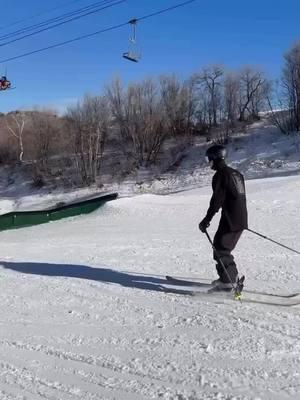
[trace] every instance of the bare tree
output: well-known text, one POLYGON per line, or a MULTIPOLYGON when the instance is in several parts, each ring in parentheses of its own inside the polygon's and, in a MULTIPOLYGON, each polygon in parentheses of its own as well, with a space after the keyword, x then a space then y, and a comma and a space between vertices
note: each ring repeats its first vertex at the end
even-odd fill
POLYGON ((285 61, 283 72, 282 82, 283 86, 283 96, 287 105, 287 107, 290 111, 291 115, 293 129, 299 132, 300 128, 300 42, 298 42, 286 53, 284 57, 285 61))
POLYGON ((224 74, 223 67, 216 65, 203 69, 197 76, 198 81, 199 85, 203 88, 205 92, 207 92, 209 99, 208 106, 209 122, 210 126, 217 126, 218 122, 218 113, 221 103, 221 94, 222 78, 224 74))
POLYGON ((129 124, 129 111, 127 103, 127 91, 124 90, 121 80, 117 78, 112 81, 112 83, 106 88, 106 93, 109 100, 115 124, 117 125, 120 131, 120 137, 125 146, 127 140, 130 139, 129 124))
POLYGON ((247 116, 258 117, 258 112, 257 107, 261 100, 267 98, 267 93, 265 93, 265 90, 267 82, 262 72, 251 67, 245 67, 240 73, 240 87, 239 116, 239 121, 245 121, 247 116))
POLYGON ((184 105, 186 120, 186 132, 189 133, 194 132, 195 128, 197 108, 197 102, 198 104, 197 95, 197 88, 193 79, 189 79, 183 83, 183 93, 184 105))
POLYGON ((54 111, 46 110, 36 110, 34 111, 28 112, 28 121, 24 143, 26 150, 27 158, 31 160, 33 181, 34 185, 39 186, 43 185, 46 181, 46 179, 52 176, 52 165, 57 168, 59 156, 62 151, 60 136, 62 123, 54 111), (51 158, 55 155, 55 161, 51 158))
POLYGON ((115 122, 118 128, 123 144, 123 150, 125 153, 131 148, 135 159, 138 166, 146 165, 156 161, 157 156, 166 138, 168 133, 165 126, 165 118, 156 83, 152 79, 148 79, 139 84, 132 84, 124 91, 119 80, 115 80, 107 90, 115 122))
POLYGON ((106 140, 110 126, 110 113, 107 98, 98 96, 94 97, 90 96, 86 96, 83 101, 75 106, 68 109, 66 117, 69 121, 69 125, 73 134, 76 165, 80 175, 83 184, 90 184, 95 183, 100 171, 100 167, 106 140))
POLYGON ((10 134, 16 138, 18 143, 19 155, 19 161, 22 162, 23 160, 24 153, 23 136, 25 125, 27 118, 25 113, 17 111, 18 112, 14 112, 7 114, 6 119, 6 126, 10 134))
POLYGON ((268 99, 272 94, 273 89, 272 87, 272 83, 269 79, 265 79, 261 86, 259 88, 255 93, 251 101, 251 106, 250 108, 251 112, 251 116, 255 118, 258 118, 260 112, 262 111, 266 111, 268 107, 268 99))
POLYGON ((238 118, 239 108, 239 100, 240 84, 240 80, 238 74, 231 72, 232 73, 227 73, 224 82, 224 104, 225 118, 229 124, 233 129, 238 118))
MULTIPOLYGON (((55 113, 47 110, 43 110, 41 111, 34 111, 30 113, 29 120, 30 133, 28 133, 27 141, 31 141, 28 144, 28 148, 31 148, 32 158, 41 165, 44 169, 48 170, 48 160, 51 154, 51 150, 52 150, 55 144, 57 144, 58 135, 60 131, 60 125, 57 117, 55 113)), ((60 151, 59 146, 57 146, 57 150, 60 151)))
POLYGON ((170 131, 173 135, 188 134, 192 131, 196 107, 195 85, 192 80, 188 80, 185 82, 181 82, 175 75, 171 76, 164 75, 160 79, 160 88, 162 101, 166 114, 170 131))
POLYGON ((288 135, 292 132, 295 131, 295 125, 293 121, 293 116, 290 110, 284 106, 280 98, 278 104, 280 109, 278 110, 274 110, 274 106, 273 106, 271 98, 268 98, 268 103, 270 112, 269 117, 270 121, 284 134, 288 135))
POLYGON ((175 75, 171 76, 160 76, 160 83, 162 102, 167 116, 169 127, 171 132, 175 135, 179 134, 181 131, 184 118, 182 114, 181 103, 182 103, 181 92, 182 87, 181 83, 177 77, 175 75))
POLYGON ((201 86, 197 88, 197 104, 195 114, 195 118, 196 132, 199 134, 207 135, 211 129, 212 123, 210 108, 210 99, 206 89, 205 89, 201 86))

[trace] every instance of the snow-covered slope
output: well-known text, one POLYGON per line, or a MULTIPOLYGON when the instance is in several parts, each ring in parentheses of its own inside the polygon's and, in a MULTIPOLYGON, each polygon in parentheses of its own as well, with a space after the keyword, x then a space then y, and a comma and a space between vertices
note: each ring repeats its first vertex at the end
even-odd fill
MULTIPOLYGON (((209 279, 216 277, 210 247, 204 235, 198 231, 198 222, 205 214, 211 191, 210 186, 165 196, 145 195, 120 199, 107 204, 93 214, 24 229, 1 232, 0 251, 0 300, 1 304, 0 353, 0 399, 50 400, 137 400, 160 399, 189 400, 212 399, 254 399, 271 400, 300 399, 300 308, 284 308, 254 304, 226 303, 215 303, 203 298, 194 298, 159 292, 158 287, 166 273, 189 278, 197 276, 209 279)), ((300 228, 300 178, 296 176, 247 181, 250 227, 299 250, 300 228)), ((249 233, 245 233, 234 253, 241 272, 245 273, 247 288, 284 293, 300 290, 299 256, 274 245, 249 233)), ((217 217, 209 232, 215 231, 217 217)))

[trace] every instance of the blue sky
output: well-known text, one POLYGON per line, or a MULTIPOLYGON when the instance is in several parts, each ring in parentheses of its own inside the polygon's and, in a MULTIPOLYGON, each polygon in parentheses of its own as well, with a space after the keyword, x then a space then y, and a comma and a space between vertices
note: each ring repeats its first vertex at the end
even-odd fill
MULTIPOLYGON (((299 26, 300 4, 299 0, 277 1, 265 0, 246 2, 235 0, 222 0, 209 1, 199 0, 187 6, 141 22, 138 27, 138 39, 142 54, 142 60, 137 64, 125 60, 120 56, 128 49, 129 26, 55 49, 16 60, 0 64, 0 73, 4 73, 7 67, 7 74, 17 89, 0 93, 0 112, 24 108, 51 106, 61 109, 80 98, 86 93, 97 94, 116 76, 122 77, 125 83, 166 73, 176 73, 183 78, 209 64, 220 63, 230 68, 237 68, 246 64, 261 67, 272 79, 280 76, 284 53, 300 36, 299 26)), ((0 48, 0 60, 8 58, 58 42, 66 40, 130 20, 163 8, 182 2, 184 0, 127 0, 126 2, 99 13, 0 48)), ((53 0, 49 1, 31 0, 12 0, 4 4, 6 19, 1 19, 0 36, 24 27, 94 3, 97 0, 78 0, 71 6, 47 13, 39 17, 9 28, 5 26, 16 21, 67 3, 69 0, 53 0)))

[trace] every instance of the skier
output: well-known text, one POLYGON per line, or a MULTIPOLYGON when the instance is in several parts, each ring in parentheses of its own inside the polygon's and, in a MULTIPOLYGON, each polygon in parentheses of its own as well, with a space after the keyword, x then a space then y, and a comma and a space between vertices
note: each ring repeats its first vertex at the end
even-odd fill
POLYGON ((244 177, 240 172, 226 165, 225 160, 227 154, 226 147, 219 145, 212 145, 206 152, 206 159, 212 169, 216 171, 212 181, 212 186, 213 192, 208 210, 206 216, 199 224, 199 229, 205 233, 212 219, 217 212, 222 209, 220 222, 216 233, 213 242, 215 250, 213 255, 214 259, 217 263, 216 267, 219 278, 211 282, 218 290, 227 290, 232 288, 232 283, 234 284, 239 280, 238 271, 232 254, 231 254, 239 240, 244 229, 248 229, 248 221, 244 177), (221 258, 223 265, 219 262, 221 258))

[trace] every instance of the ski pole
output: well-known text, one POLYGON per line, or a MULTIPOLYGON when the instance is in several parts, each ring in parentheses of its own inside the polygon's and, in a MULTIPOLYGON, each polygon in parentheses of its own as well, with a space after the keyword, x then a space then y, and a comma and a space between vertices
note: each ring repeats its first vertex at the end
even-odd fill
POLYGON ((238 292, 238 285, 235 286, 224 264, 212 241, 210 236, 207 231, 206 229, 205 232, 205 233, 210 243, 217 258, 218 263, 219 262, 223 269, 231 285, 235 295, 235 298, 241 301, 241 293, 238 292))
POLYGON ((287 246, 280 243, 272 239, 270 239, 270 238, 255 231, 248 228, 247 229, 248 231, 259 236, 276 244, 293 252, 299 255, 300 255, 300 252, 287 246))

